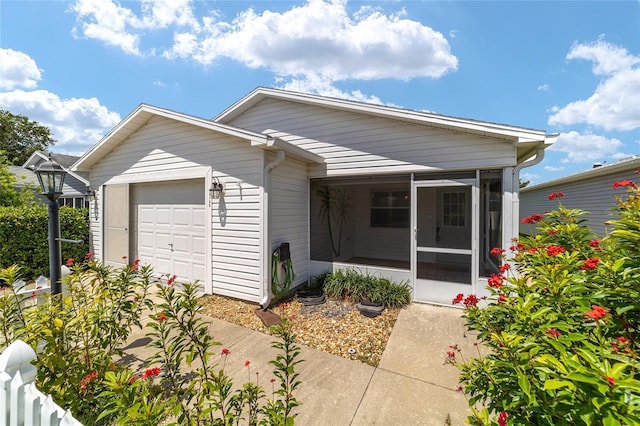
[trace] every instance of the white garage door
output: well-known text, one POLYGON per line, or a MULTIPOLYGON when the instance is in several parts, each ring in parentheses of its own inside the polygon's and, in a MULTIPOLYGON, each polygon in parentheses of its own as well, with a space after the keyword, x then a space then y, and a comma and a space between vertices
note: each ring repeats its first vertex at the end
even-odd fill
POLYGON ((134 221, 136 241, 134 243, 135 251, 142 264, 153 265, 157 275, 163 274, 176 275, 179 282, 191 282, 197 280, 204 286, 205 278, 205 192, 203 179, 193 179, 149 184, 137 184, 132 186, 132 198, 136 217, 134 221))

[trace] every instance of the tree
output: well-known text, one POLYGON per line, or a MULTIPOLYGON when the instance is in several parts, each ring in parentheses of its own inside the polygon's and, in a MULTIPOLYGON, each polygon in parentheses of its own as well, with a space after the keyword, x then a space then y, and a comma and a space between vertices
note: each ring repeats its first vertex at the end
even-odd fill
POLYGON ((56 141, 52 137, 49 128, 41 125, 37 122, 25 116, 12 114, 11 112, 0 109, 0 150, 5 152, 7 158, 10 164, 21 165, 36 151, 46 151, 48 147, 54 145, 56 141))
POLYGON ((13 206, 21 206, 30 204, 35 202, 34 192, 27 186, 21 190, 16 187, 18 180, 9 170, 9 163, 6 156, 2 150, 0 150, 0 207, 13 206))

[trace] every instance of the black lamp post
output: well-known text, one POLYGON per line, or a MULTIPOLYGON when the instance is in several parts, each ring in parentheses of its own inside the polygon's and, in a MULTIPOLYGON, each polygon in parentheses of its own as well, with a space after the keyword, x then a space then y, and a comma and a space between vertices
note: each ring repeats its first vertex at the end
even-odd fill
POLYGON ((64 180, 67 173, 64 168, 54 161, 49 153, 49 160, 41 163, 34 171, 38 178, 42 193, 48 200, 48 231, 49 253, 50 275, 52 294, 55 295, 61 293, 61 263, 62 265, 60 242, 59 211, 59 205, 57 200, 63 192, 62 191, 64 180))

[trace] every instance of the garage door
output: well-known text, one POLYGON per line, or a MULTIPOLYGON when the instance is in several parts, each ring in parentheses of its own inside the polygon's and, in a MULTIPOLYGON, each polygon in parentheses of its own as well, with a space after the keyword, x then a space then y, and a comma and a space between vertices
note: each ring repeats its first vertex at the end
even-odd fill
POLYGON ((196 179, 147 184, 137 184, 132 186, 132 198, 134 210, 135 241, 133 243, 137 257, 144 264, 153 265, 157 274, 176 275, 179 282, 191 282, 198 279, 203 286, 205 281, 205 222, 205 188, 203 179, 196 179))

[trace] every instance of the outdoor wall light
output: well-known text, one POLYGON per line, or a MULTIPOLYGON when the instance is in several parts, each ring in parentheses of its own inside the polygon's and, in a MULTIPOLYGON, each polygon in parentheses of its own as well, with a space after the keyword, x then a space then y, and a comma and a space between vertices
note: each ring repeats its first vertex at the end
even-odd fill
POLYGON ((95 200, 96 198, 96 191, 90 188, 92 187, 88 186, 84 194, 83 192, 83 196, 85 200, 85 201, 89 202, 95 200))
POLYGON ((215 199, 219 199, 224 196, 224 189, 223 184, 215 180, 212 184, 211 188, 209 190, 211 198, 215 199))

